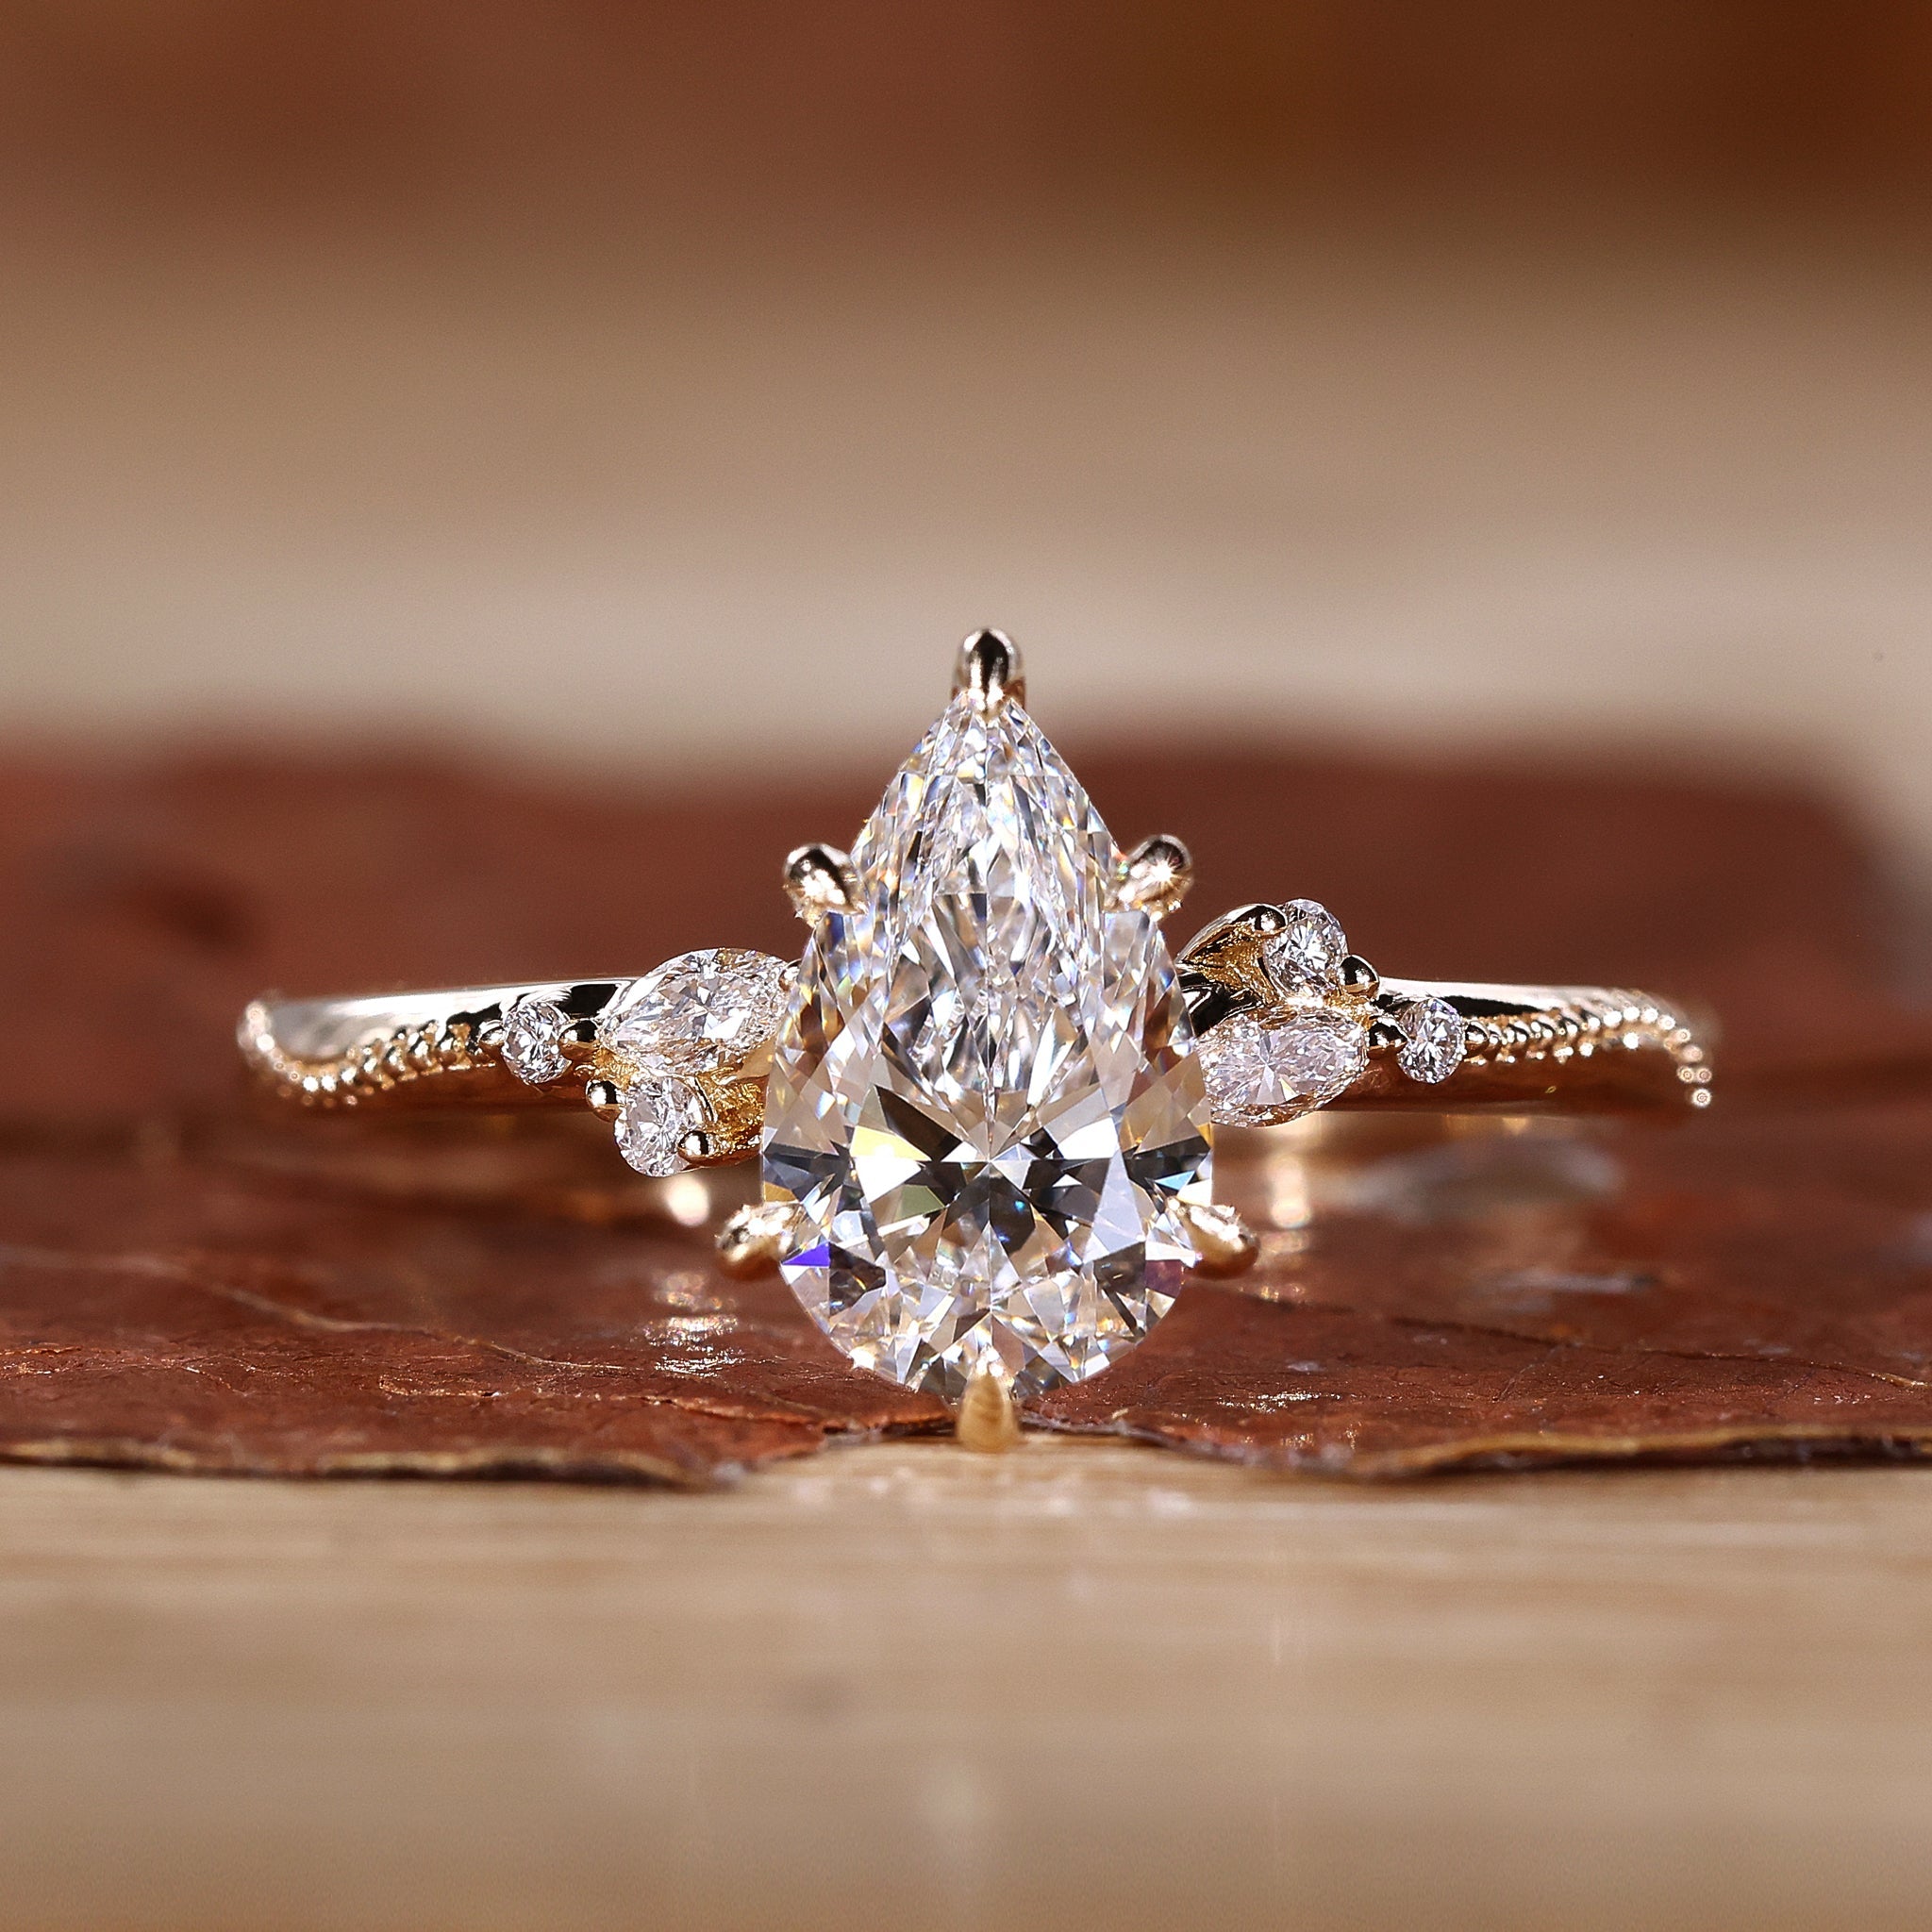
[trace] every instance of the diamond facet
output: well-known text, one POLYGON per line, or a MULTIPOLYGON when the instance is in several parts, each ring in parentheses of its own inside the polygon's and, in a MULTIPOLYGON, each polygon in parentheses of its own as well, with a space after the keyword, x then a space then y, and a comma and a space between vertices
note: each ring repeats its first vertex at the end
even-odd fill
POLYGON ((1325 987, 1339 982, 1341 966, 1349 950, 1341 923, 1320 903, 1309 900, 1293 900, 1282 906, 1288 924, 1268 942, 1266 960, 1278 981, 1290 991, 1325 987))
POLYGON ((504 1015, 501 1053, 504 1062, 524 1082, 539 1086, 558 1078, 567 1069, 569 1064, 559 1045, 569 1020, 555 1003, 526 996, 512 1003, 504 1015))
POLYGON ((641 1174, 661 1178, 679 1172, 685 1164, 677 1150, 684 1136, 703 1124, 703 1108, 697 1094, 683 1080, 669 1076, 637 1078, 625 1092, 614 1126, 618 1148, 628 1164, 641 1174))
POLYGON ((1362 1073, 1367 1058, 1367 1032, 1362 1023, 1344 1014, 1316 1008, 1264 1021, 1252 1013, 1236 1013, 1201 1036, 1198 1048, 1217 1118, 1254 1124, 1279 1122, 1322 1106, 1344 1091, 1362 1073))
POLYGON ((1121 855, 1076 779, 1014 700, 981 714, 967 697, 952 704, 894 779, 851 855, 860 891, 855 911, 826 915, 810 941, 775 1054, 765 1111, 765 1197, 799 1205, 799 1241, 780 1265, 802 1304, 856 1362, 904 1382, 958 1396, 982 1366, 1026 1393, 1095 1374, 1167 1310, 1195 1253, 1182 1207, 1208 1200, 1210 1154, 1206 1093, 1185 1004, 1155 920, 1113 898, 1121 855))
POLYGON ((768 1040, 783 1012, 785 962, 761 953, 733 947, 689 952, 666 962, 630 987, 608 1011, 601 1028, 603 1042, 613 1051, 644 1065, 660 1064, 696 1073, 738 1064, 768 1040))
POLYGON ((1398 1064, 1408 1076, 1424 1084, 1437 1084, 1448 1078, 1461 1062, 1465 1052, 1465 1021, 1456 1008, 1444 999, 1432 996, 1407 1001, 1394 1017, 1406 1041, 1398 1056, 1398 1064))

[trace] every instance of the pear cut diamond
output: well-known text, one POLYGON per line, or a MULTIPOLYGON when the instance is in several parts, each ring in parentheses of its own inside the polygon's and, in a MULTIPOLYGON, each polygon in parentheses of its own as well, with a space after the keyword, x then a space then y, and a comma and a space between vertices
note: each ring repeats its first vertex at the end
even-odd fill
POLYGON ((963 696, 951 705, 896 776, 852 851, 858 903, 814 930, 779 1038, 766 1100, 763 1165, 766 1199, 796 1203, 798 1238, 780 1266, 805 1307, 858 1365, 956 1398, 977 1369, 990 1368, 1024 1394, 1090 1376, 1139 1339, 1171 1304, 1196 1255, 1183 1209, 1209 1198, 1211 1132, 1204 1080, 1177 979, 1155 919, 1114 899, 1121 854, 1073 774, 1015 701, 984 714, 963 696))

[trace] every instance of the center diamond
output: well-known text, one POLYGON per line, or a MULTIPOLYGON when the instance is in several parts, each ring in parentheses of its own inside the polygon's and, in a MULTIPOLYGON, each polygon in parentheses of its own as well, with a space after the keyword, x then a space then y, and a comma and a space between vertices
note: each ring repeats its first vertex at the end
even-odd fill
POLYGON ((766 1098, 763 1164, 766 1199, 797 1204, 799 1232, 782 1270, 806 1308, 858 1364, 956 1398, 977 1369, 990 1368, 1025 1394, 1094 1374, 1169 1308, 1196 1253, 1181 1209, 1209 1199, 1208 1104, 1176 977, 1154 917, 1117 901, 1122 855, 1074 774, 1014 700, 985 715, 963 696, 947 709, 896 776, 853 850, 858 903, 815 929, 781 1033, 766 1098))

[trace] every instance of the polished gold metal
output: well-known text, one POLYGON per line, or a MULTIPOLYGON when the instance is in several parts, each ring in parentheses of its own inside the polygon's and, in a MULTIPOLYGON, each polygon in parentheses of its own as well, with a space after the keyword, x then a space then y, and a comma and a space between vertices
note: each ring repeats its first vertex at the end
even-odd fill
MULTIPOLYGON (((326 1110, 468 1109, 510 1110, 584 1105, 605 1121, 616 1119, 629 1085, 652 1073, 600 1043, 599 1021, 633 981, 612 976, 595 980, 540 983, 338 999, 288 1001, 270 994, 249 1003, 237 1031, 243 1058, 268 1091, 303 1107, 326 1110), (517 1078, 502 1058, 503 1018, 510 1007, 528 998, 558 1007, 570 1020, 559 1044, 567 1068, 558 1078, 536 1087, 517 1078)), ((764 1085, 772 1053, 769 1036, 729 1066, 675 1072, 699 1096, 706 1124, 686 1158, 691 1165, 712 1166, 743 1159, 757 1151, 762 1125, 764 1085)))
POLYGON ((857 903, 858 884, 848 854, 840 849, 817 842, 798 847, 788 856, 784 873, 784 887, 799 917, 812 924, 831 914, 850 912, 857 903))
MULTIPOLYGON (((1189 1119, 1195 1129, 1241 1127, 1215 1148, 1217 1181, 1238 1186, 1243 1134, 1321 1112, 1421 1109, 1449 1115, 1443 1132, 1484 1124, 1453 1117, 1492 1112, 1512 1131, 1523 1115, 1705 1108, 1711 1101, 1711 1067, 1694 1028, 1676 1008, 1652 995, 1612 988, 1506 986, 1386 979, 1356 954, 1307 906, 1255 902, 1221 915, 1171 958, 1194 1038, 1206 1043, 1189 1119), (1341 1092, 1307 1082, 1293 1058, 1327 1041, 1341 1092), (1291 947, 1274 947, 1292 915, 1302 921, 1291 947), (1462 1057, 1451 1067, 1459 1021, 1462 1057)), ((757 1155, 784 1000, 799 984, 801 965, 684 955, 648 988, 623 976, 318 1000, 256 999, 242 1014, 239 1041, 246 1061, 271 1093, 312 1108, 585 1107, 618 1129, 619 1147, 642 1168, 672 1167, 662 1202, 688 1227, 744 1190, 692 1174, 757 1155), (663 1003, 706 972, 722 975, 666 1020, 663 1003), (651 1131, 666 1119, 686 1126, 672 1160, 651 1131)), ((1153 836, 1118 859, 1112 876, 1080 881, 1116 922, 1128 913, 1163 920, 1181 904, 1194 877, 1189 848, 1173 835, 1153 836)), ((785 1200, 738 1208, 717 1235, 718 1266, 736 1277, 771 1274, 825 1237, 785 1200)), ((860 911, 878 878, 860 880, 846 851, 814 842, 788 856, 783 888, 823 948, 826 923, 860 911)), ((1024 700, 1023 659, 1009 638, 990 629, 969 636, 958 652, 954 689, 985 717, 1024 700)), ((1230 1205, 1200 1202, 1179 1208, 1196 1275, 1227 1278, 1256 1266, 1262 1240, 1230 1205)), ((1011 1384, 998 1369, 980 1369, 966 1385, 955 1420, 958 1441, 976 1452, 1008 1451, 1022 1437, 1011 1384)), ((1271 1198, 1264 1218, 1285 1229, 1296 1206, 1271 1198)), ((1356 1123, 1358 1133, 1405 1133, 1401 1122, 1356 1123)))
POLYGON ((1172 835, 1156 835, 1141 841, 1124 860, 1117 893, 1122 904, 1162 919, 1179 907, 1192 884, 1192 858, 1186 844, 1172 835))
MULTIPOLYGON (((1627 989, 1524 986, 1381 978, 1354 954, 1341 966, 1342 986, 1325 990, 1323 1005, 1358 1013, 1368 1025, 1371 1054, 1364 1072, 1327 1109, 1411 1108, 1582 1113, 1707 1108, 1711 1078, 1706 1052, 1690 1021, 1657 996, 1627 989), (1444 1082, 1424 1088, 1407 1078, 1394 1062, 1404 1040, 1394 1018, 1408 1002, 1441 998, 1465 1018, 1465 1058, 1444 1082)), ((1176 957, 1197 1032, 1205 1032, 1236 1012, 1283 1010, 1292 1004, 1272 979, 1265 962, 1267 941, 1287 924, 1279 907, 1251 903, 1209 923, 1176 957)))
POLYGON ((765 1078, 770 1063, 769 1040, 740 1069, 694 1073, 683 1076, 699 1094, 708 1124, 698 1137, 686 1136, 699 1151, 679 1150, 690 1165, 706 1167, 733 1163, 756 1154, 762 1131, 765 1078))
POLYGON ((1253 1268, 1260 1254, 1259 1239, 1235 1209, 1223 1204, 1190 1204, 1181 1210, 1196 1246, 1195 1272, 1210 1277, 1231 1277, 1253 1268))
POLYGON ((1022 1441, 1022 1431, 1015 1404, 1007 1379, 989 1368, 981 1368, 970 1377, 956 1416, 956 1437, 962 1446, 977 1453, 997 1454, 1009 1452, 1022 1441))
POLYGON ((968 695, 976 709, 989 714, 1008 700, 1024 705, 1025 682, 1022 655, 1011 639, 998 630, 985 629, 969 635, 960 645, 954 679, 955 693, 968 695))
MULTIPOLYGON (((1408 1108, 1556 1113, 1703 1108, 1709 1106, 1712 1077, 1707 1053, 1691 1023, 1669 1003, 1638 991, 1448 983, 1383 978, 1373 999, 1348 988, 1330 993, 1331 1005, 1362 1007, 1372 1050, 1366 1070, 1327 1109, 1408 1108), (1391 1015, 1405 1002, 1427 997, 1442 998, 1465 1017, 1467 1057, 1445 1082, 1421 1089, 1394 1065, 1403 1039, 1391 1015)), ((292 1003, 268 997, 250 1003, 239 1030, 243 1057, 268 1091, 303 1107, 328 1109, 479 1108, 503 1110, 585 1104, 608 1119, 638 1071, 596 1047, 558 1080, 538 1088, 516 1079, 500 1058, 502 1008, 520 996, 596 998, 601 1009, 629 981, 608 980, 292 1003)), ((1256 906, 1214 921, 1176 959, 1197 1032, 1278 1000, 1259 956, 1279 909, 1256 906)), ((705 1105, 711 1145, 705 1165, 749 1158, 759 1143, 769 1040, 736 1068, 687 1076, 705 1105)))
MULTIPOLYGON (((1618 989, 1523 987, 1384 979, 1373 1003, 1368 1067, 1328 1109, 1416 1108, 1567 1113, 1707 1108, 1713 1078, 1707 1051, 1690 1020, 1653 994, 1618 989), (1441 997, 1465 1017, 1467 1050, 1462 1064, 1438 1087, 1419 1088, 1393 1066, 1403 1037, 1388 1013, 1405 1000, 1441 997)), ((268 1091, 303 1107, 328 1109, 476 1108, 504 1110, 588 1104, 605 1118, 614 1115, 634 1072, 596 1048, 586 1063, 541 1088, 519 1082, 501 1060, 501 1005, 525 992, 547 996, 554 989, 540 986, 337 1001, 252 1001, 239 1028, 243 1057, 268 1091)), ((1197 1032, 1277 997, 1260 971, 1255 939, 1265 936, 1265 924, 1230 914, 1182 953, 1178 962, 1197 1032)), ((747 1158, 757 1150, 770 1041, 739 1069, 688 1076, 706 1105, 711 1146, 705 1164, 747 1158)), ((1335 1004, 1364 997, 1345 991, 1335 1004)))
MULTIPOLYGON (((1363 958, 1349 954, 1319 1004, 1361 1021, 1370 1049, 1363 1073, 1327 1108, 1427 1108, 1451 1111, 1582 1112, 1708 1106, 1712 1076, 1704 1047, 1687 1019, 1655 995, 1617 989, 1518 987, 1382 979, 1363 958), (1426 1088, 1403 1074, 1401 1016, 1411 1001, 1443 999, 1465 1022, 1465 1058, 1446 1079, 1426 1088)), ((614 1118, 634 1080, 657 1075, 602 1044, 600 1024, 633 982, 616 977, 341 999, 289 1001, 269 994, 248 1005, 239 1030, 242 1055, 269 1091, 308 1108, 424 1107, 508 1108, 586 1104, 604 1119, 614 1118), (536 1086, 518 1078, 502 1058, 504 1016, 518 1000, 544 1001, 565 1015, 559 1076, 536 1086)), ((1281 906, 1256 902, 1223 914, 1182 948, 1175 961, 1197 1036, 1241 1013, 1287 1013, 1309 998, 1275 983, 1265 960, 1269 941, 1288 924, 1281 906)), ((709 1166, 750 1158, 759 1145, 771 1036, 727 1066, 676 1074, 699 1094, 704 1123, 678 1149, 688 1165, 709 1166)), ((1113 886, 1120 904, 1162 917, 1179 904, 1192 878, 1191 859, 1182 841, 1163 834, 1144 841, 1124 859, 1113 886)), ((808 924, 856 908, 860 889, 848 854, 826 844, 799 846, 785 862, 785 891, 808 924)), ((984 710, 1024 700, 1024 675, 1019 648, 1004 633, 983 629, 960 645, 954 686, 984 710)), ((1217 1223, 1204 1233, 1204 1267, 1219 1265, 1208 1251, 1240 1257, 1243 1236, 1217 1223)))
POLYGON ((757 1203, 738 1208, 725 1222, 715 1240, 721 1266, 734 1277, 743 1279, 774 1273, 791 1237, 795 1215, 792 1203, 757 1203))
MULTIPOLYGON (((1388 980, 1382 989, 1385 1000, 1441 997, 1464 1015, 1467 1057, 1447 1081, 1426 1091, 1422 1103, 1457 1110, 1580 1113, 1707 1108, 1711 1098, 1711 1074, 1706 1050, 1688 1018, 1653 995, 1629 989, 1534 988, 1388 980)), ((1374 1059, 1340 1103, 1354 1108, 1417 1106, 1417 1094, 1388 1061, 1374 1059)))
POLYGON ((1252 903, 1235 908, 1208 924, 1182 950, 1175 962, 1189 972, 1232 992, 1251 992, 1247 1005, 1258 1004, 1274 991, 1262 961, 1267 941, 1284 929, 1288 922, 1280 907, 1273 904, 1252 903))

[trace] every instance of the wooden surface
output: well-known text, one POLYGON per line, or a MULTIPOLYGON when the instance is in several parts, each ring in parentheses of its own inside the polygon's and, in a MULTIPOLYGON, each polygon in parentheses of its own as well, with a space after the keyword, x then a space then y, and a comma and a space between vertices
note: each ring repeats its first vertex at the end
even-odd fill
POLYGON ((1921 1926, 1932 1885, 1932 1473, 1906 1468, 1596 1472, 1368 1488, 1270 1476, 1123 1446, 1041 1440, 996 1460, 930 1442, 841 1449, 710 1495, 540 1486, 219 1481, 15 1468, 0 1474, 0 1926, 1921 1926))

